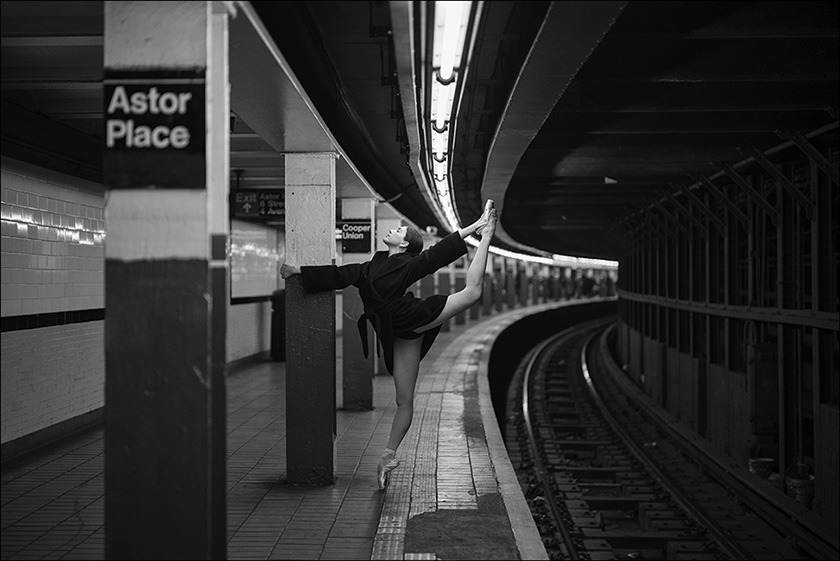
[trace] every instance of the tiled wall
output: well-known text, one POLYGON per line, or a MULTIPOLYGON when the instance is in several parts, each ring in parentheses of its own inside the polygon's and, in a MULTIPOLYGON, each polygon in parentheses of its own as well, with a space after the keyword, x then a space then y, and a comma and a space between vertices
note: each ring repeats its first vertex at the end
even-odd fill
POLYGON ((80 180, 19 165, 7 167, 5 159, 2 171, 2 317, 64 311, 100 308, 104 307, 104 247, 103 196, 95 191, 96 187, 80 180))
MULTIPOLYGON (((103 195, 99 185, 3 158, 0 179, 2 190, 2 314, 4 318, 80 310, 100 309, 104 307, 103 195)), ((2 338, 2 439, 4 443, 98 408, 104 404, 104 325, 102 320, 4 332, 2 338)))
POLYGON ((102 407, 104 403, 104 321, 83 323, 2 333, 2 443, 7 442, 102 407))
POLYGON ((271 318, 271 302, 256 302, 247 304, 237 304, 228 308, 227 327, 227 361, 231 362, 270 350, 271 318))

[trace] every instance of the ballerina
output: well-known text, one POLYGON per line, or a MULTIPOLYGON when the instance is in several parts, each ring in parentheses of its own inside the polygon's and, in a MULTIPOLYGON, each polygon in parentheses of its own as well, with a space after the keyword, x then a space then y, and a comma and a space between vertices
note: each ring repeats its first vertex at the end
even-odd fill
POLYGON ((481 297, 489 245, 495 231, 496 215, 493 200, 487 199, 482 216, 472 224, 453 232, 425 251, 422 236, 415 227, 403 226, 390 230, 383 240, 388 250, 376 252, 370 261, 349 265, 296 266, 283 263, 280 270, 283 279, 300 273, 303 288, 307 293, 339 289, 352 285, 358 287, 365 311, 358 322, 365 357, 368 356, 367 322, 372 324, 380 339, 387 369, 395 379, 397 411, 393 420, 388 443, 378 465, 377 478, 380 491, 386 487, 390 472, 400 464, 395 453, 412 423, 414 393, 420 362, 427 354, 444 323, 478 302, 481 297), (450 295, 435 294, 421 299, 406 290, 418 280, 451 263, 468 252, 464 239, 475 232, 481 239, 466 276, 466 287, 450 295))

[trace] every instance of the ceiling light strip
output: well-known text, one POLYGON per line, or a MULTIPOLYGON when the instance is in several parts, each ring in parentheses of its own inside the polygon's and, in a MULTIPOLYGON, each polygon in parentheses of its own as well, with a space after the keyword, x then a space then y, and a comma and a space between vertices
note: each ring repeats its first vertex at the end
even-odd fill
MULTIPOLYGON (((458 86, 463 84, 465 69, 461 69, 466 48, 465 41, 473 6, 471 1, 449 1, 434 2, 434 29, 430 97, 430 114, 427 126, 430 152, 428 158, 430 174, 434 183, 437 202, 445 216, 451 231, 460 229, 460 221, 455 206, 449 171, 451 167, 451 140, 454 136, 455 122, 455 98, 458 92, 464 93, 458 86)), ((614 261, 576 257, 556 254, 546 257, 515 252, 491 246, 490 252, 504 257, 553 266, 564 266, 576 268, 589 267, 617 269, 618 263, 614 261)), ((479 242, 471 236, 465 241, 475 247, 479 242)), ((480 12, 483 2, 477 2, 476 13, 480 12)), ((471 53, 475 37, 468 47, 471 53)))

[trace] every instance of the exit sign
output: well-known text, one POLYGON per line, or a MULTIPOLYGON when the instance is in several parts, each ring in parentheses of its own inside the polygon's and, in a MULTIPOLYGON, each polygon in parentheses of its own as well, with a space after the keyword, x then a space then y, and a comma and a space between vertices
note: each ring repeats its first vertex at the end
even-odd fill
POLYGON ((231 211, 233 218, 269 219, 282 219, 285 215, 285 189, 251 189, 249 190, 236 190, 231 192, 231 211))

